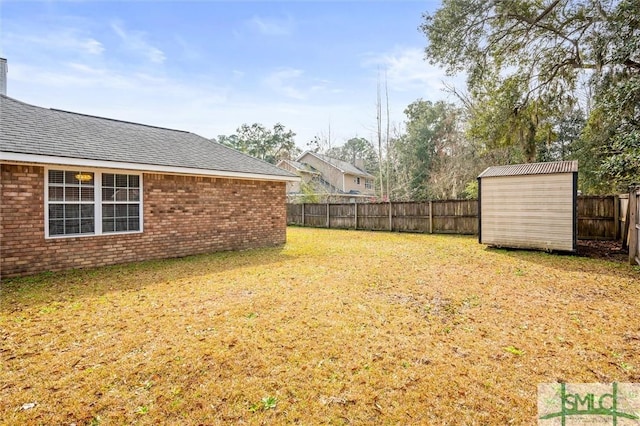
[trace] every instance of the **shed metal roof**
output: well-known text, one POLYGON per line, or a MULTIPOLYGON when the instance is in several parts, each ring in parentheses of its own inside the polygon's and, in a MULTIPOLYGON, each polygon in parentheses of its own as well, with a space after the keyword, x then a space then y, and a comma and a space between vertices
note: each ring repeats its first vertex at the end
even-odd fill
POLYGON ((506 176, 533 175, 544 174, 573 173, 578 171, 578 162, 574 160, 572 161, 565 161, 547 162, 520 164, 489 167, 478 176, 480 178, 506 176))
POLYGON ((98 161, 116 164, 122 163, 138 165, 142 168, 152 166, 149 170, 161 170, 161 167, 194 171, 201 170, 209 175, 211 171, 229 175, 233 173, 275 180, 289 180, 298 179, 295 175, 278 167, 192 133, 188 132, 34 106, 0 94, 0 158, 18 155, 78 159, 86 161, 98 161))

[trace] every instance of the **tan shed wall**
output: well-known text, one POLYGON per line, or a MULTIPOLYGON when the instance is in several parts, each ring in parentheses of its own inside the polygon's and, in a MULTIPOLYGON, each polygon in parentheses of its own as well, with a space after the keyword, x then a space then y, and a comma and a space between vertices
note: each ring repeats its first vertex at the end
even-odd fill
POLYGON ((573 173, 553 174, 519 176, 491 177, 481 178, 481 243, 498 246, 521 248, 531 248, 548 250, 573 251, 574 234, 573 173))

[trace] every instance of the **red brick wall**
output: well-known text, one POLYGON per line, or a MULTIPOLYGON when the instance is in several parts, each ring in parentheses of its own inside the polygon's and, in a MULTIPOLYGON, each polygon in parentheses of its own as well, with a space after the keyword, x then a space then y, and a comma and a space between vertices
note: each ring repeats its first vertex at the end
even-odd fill
POLYGON ((44 239, 44 167, 2 164, 0 186, 0 276, 5 277, 68 269, 89 267, 153 259, 176 257, 209 252, 271 246, 284 244, 286 239, 285 183, 153 174, 143 174, 143 190, 144 232, 136 234, 108 235, 44 239))

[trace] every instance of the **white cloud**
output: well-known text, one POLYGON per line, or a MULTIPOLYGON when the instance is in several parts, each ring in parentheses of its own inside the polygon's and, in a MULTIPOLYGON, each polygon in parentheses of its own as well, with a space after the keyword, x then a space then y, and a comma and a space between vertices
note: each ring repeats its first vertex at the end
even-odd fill
POLYGON ((5 32, 4 37, 5 42, 14 46, 21 47, 33 52, 36 49, 40 49, 60 51, 68 53, 76 53, 94 55, 100 55, 105 49, 101 42, 91 37, 88 37, 78 30, 72 29, 64 29, 60 30, 53 30, 45 34, 36 34, 32 32, 28 34, 20 33, 16 33, 10 30, 5 32))
POLYGON ((264 79, 265 84, 272 90, 287 97, 300 100, 306 99, 307 95, 304 91, 299 89, 294 86, 294 81, 299 79, 303 74, 302 70, 290 68, 285 68, 273 72, 264 79))
POLYGON ((286 98, 297 100, 309 100, 312 96, 317 98, 324 94, 334 95, 341 92, 341 90, 330 87, 331 83, 328 79, 306 78, 303 70, 289 67, 284 67, 270 73, 262 81, 268 89, 286 98))
POLYGON ((271 36, 284 36, 289 35, 293 32, 294 26, 294 21, 290 16, 283 19, 254 16, 249 20, 247 21, 247 25, 254 30, 264 35, 271 36))
POLYGON ((165 61, 166 57, 163 51, 156 47, 148 43, 145 39, 146 35, 144 32, 136 31, 130 31, 126 30, 121 22, 116 21, 111 24, 112 29, 120 38, 124 43, 127 49, 141 54, 153 63, 162 63, 165 61))
POLYGON ((97 55, 101 54, 104 50, 103 44, 94 39, 87 39, 82 42, 82 46, 86 52, 96 55, 97 55))
POLYGON ((381 79, 384 79, 385 71, 388 85, 392 90, 401 91, 417 91, 423 93, 429 93, 435 91, 442 91, 445 87, 445 82, 460 87, 464 87, 464 76, 451 77, 446 75, 444 70, 429 64, 424 59, 424 51, 420 48, 411 47, 407 48, 397 48, 391 52, 387 52, 380 54, 373 54, 365 55, 364 65, 368 67, 376 66, 380 69, 381 79))

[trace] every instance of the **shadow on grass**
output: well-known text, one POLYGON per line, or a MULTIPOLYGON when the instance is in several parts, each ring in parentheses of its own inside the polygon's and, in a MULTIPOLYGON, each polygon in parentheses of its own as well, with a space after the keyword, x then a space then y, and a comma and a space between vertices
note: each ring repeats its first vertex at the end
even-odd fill
POLYGON ((121 264, 88 269, 80 269, 57 272, 47 272, 31 276, 5 279, 0 284, 0 312, 7 313, 45 303, 70 302, 89 297, 98 297, 111 292, 130 291, 137 291, 161 282, 186 279, 195 279, 199 277, 245 267, 265 266, 290 260, 292 256, 283 254, 283 246, 239 251, 230 251, 196 255, 186 257, 121 264))
POLYGON ((534 250, 523 249, 501 248, 487 246, 483 249, 490 253, 499 254, 527 262, 535 263, 543 266, 565 271, 604 274, 611 276, 618 277, 623 276, 637 278, 638 276, 639 268, 624 262, 589 257, 585 256, 580 253, 562 252, 545 252, 534 250))

